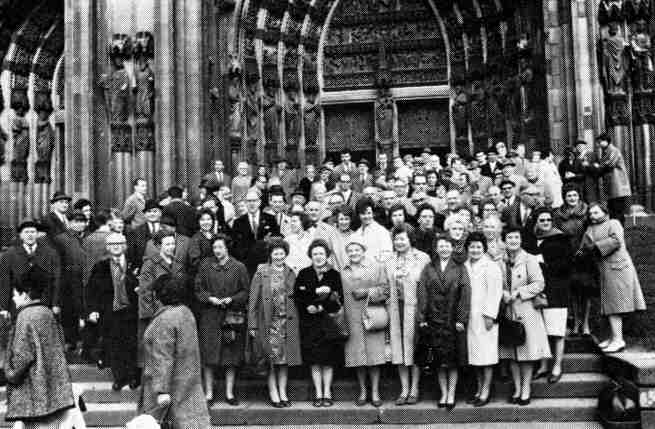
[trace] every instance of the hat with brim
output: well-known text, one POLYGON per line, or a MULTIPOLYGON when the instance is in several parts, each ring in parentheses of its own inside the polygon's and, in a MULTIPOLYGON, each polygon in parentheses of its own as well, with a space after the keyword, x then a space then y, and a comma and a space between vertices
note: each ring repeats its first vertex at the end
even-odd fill
POLYGON ((515 162, 509 160, 505 162, 504 162, 502 166, 503 168, 508 167, 512 167, 516 166, 515 162))
POLYGON ((17 228, 17 232, 20 233, 25 229, 28 228, 34 228, 38 231, 40 227, 40 224, 33 220, 30 219, 22 221, 17 228))
POLYGON ((84 214, 84 213, 78 210, 77 210, 70 212, 67 217, 69 221, 80 221, 85 222, 88 220, 84 214))
POLYGON ((156 199, 150 199, 146 201, 144 211, 145 212, 155 209, 157 209, 161 210, 162 208, 159 203, 156 199))
POLYGON ((366 252, 367 248, 365 244, 360 240, 356 238, 352 238, 354 239, 349 240, 346 245, 345 247, 346 249, 351 246, 353 245, 357 245, 360 246, 363 251, 366 252))
POLYGON ((73 198, 69 196, 63 192, 60 191, 56 191, 50 201, 52 203, 54 203, 58 201, 66 200, 70 202, 73 198))
POLYGON ((295 196, 303 196, 301 197, 306 198, 304 193, 301 190, 297 189, 290 194, 290 198, 293 198, 295 196))

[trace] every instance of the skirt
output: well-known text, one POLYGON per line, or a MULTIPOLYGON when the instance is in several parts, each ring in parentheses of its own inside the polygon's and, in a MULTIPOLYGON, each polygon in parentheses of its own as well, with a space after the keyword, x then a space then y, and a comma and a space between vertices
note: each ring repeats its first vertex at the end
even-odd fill
POLYGON ((566 333, 566 328, 568 312, 567 308, 546 308, 542 310, 547 336, 564 337, 566 333))
POLYGON ((77 407, 69 409, 65 410, 48 417, 41 421, 37 422, 32 421, 28 422, 24 422, 18 421, 13 424, 13 429, 87 429, 81 412, 77 407))

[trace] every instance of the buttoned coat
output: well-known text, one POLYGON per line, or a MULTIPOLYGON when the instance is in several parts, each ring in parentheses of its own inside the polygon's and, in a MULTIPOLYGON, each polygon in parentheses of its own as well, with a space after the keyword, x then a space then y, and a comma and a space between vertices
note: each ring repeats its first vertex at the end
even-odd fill
POLYGON ((42 223, 47 229, 48 238, 52 239, 56 236, 66 231, 67 227, 65 223, 53 212, 49 212, 47 216, 42 219, 42 223))
POLYGON ((201 379, 201 365, 195 317, 190 310, 183 305, 161 307, 146 330, 144 336, 145 362, 142 378, 142 388, 138 408, 139 413, 151 413, 158 408, 157 397, 159 393, 168 393, 171 397, 170 415, 174 429, 205 429, 210 427, 209 415, 201 379))
MULTIPOLYGON (((174 257, 183 264, 185 270, 189 271, 193 266, 190 253, 191 243, 190 238, 182 234, 175 233, 175 240, 176 244, 174 257)), ((152 239, 147 241, 144 254, 143 259, 151 258, 160 253, 159 250, 152 239)))
POLYGON ((544 290, 545 285, 543 275, 536 256, 520 250, 511 268, 511 285, 505 286, 512 292, 518 291, 519 297, 505 308, 505 315, 515 320, 519 320, 524 324, 526 335, 526 341, 523 345, 516 347, 510 347, 500 346, 500 358, 518 361, 532 361, 551 357, 550 349, 542 312, 534 308, 533 301, 534 297, 544 290))
POLYGON ((610 144, 602 153, 599 162, 602 179, 603 198, 610 199, 631 196, 630 180, 628 176, 623 156, 618 148, 610 144))
POLYGON ((5 421, 37 421, 61 411, 75 407, 69 372, 64 353, 64 338, 61 326, 55 319, 51 310, 41 303, 37 301, 22 308, 18 313, 15 326, 10 334, 8 351, 4 369, 7 380, 7 409, 5 421))
POLYGON ((62 275, 61 279, 62 293, 68 295, 66 301, 61 303, 65 306, 68 304, 72 310, 75 317, 81 314, 85 306, 84 300, 85 296, 83 281, 86 268, 87 256, 82 237, 71 231, 68 230, 54 237, 54 240, 61 259, 62 275))
POLYGON ((139 319, 147 319, 152 318, 155 313, 161 307, 161 303, 156 299, 153 288, 155 281, 160 277, 164 275, 169 275, 176 276, 185 274, 184 264, 180 260, 173 258, 172 265, 168 265, 161 255, 157 254, 145 260, 138 277, 139 286, 138 287, 138 309, 139 319))
POLYGON ((127 231, 126 234, 127 243, 128 243, 126 256, 131 265, 140 268, 143 264, 144 256, 148 242, 151 240, 152 236, 148 224, 146 223, 127 231))
POLYGON ((235 341, 229 343, 223 336, 223 326, 227 310, 231 310, 246 313, 249 293, 249 278, 245 266, 234 258, 229 257, 225 265, 220 265, 218 259, 213 256, 202 260, 195 281, 195 296, 198 303, 199 331, 199 336, 201 343, 201 353, 203 364, 217 366, 238 366, 242 364, 245 348, 246 325, 237 333, 235 341), (210 303, 209 297, 215 297, 220 299, 229 297, 233 300, 225 310, 210 303))
POLYGON ((129 225, 133 229, 141 225, 146 222, 144 215, 145 204, 146 202, 144 196, 135 192, 128 197, 125 201, 123 209, 121 213, 126 225, 129 225))
POLYGON ((638 277, 632 260, 625 246, 624 229, 618 220, 605 218, 602 222, 591 224, 585 233, 582 244, 593 244, 598 250, 601 259, 597 261, 599 267, 600 279, 601 313, 605 315, 628 313, 639 310, 645 310, 646 306, 638 277))
POLYGON ((430 256, 412 247, 406 257, 406 266, 408 273, 405 277, 397 277, 396 270, 402 263, 396 252, 395 254, 385 262, 385 274, 390 291, 387 306, 390 318, 390 341, 393 364, 410 366, 414 364, 414 355, 416 339, 416 328, 419 318, 417 309, 418 303, 417 286, 422 272, 425 266, 430 263, 430 256))
POLYGON ((234 243, 232 253, 235 258, 245 264, 248 270, 249 275, 252 276, 256 270, 257 266, 266 259, 266 248, 264 240, 267 235, 277 235, 280 231, 274 216, 260 211, 257 231, 253 232, 250 220, 249 214, 245 214, 236 219, 233 225, 232 232, 232 236, 234 243))
POLYGON ((198 228, 197 217, 197 211, 189 204, 187 202, 180 199, 175 199, 163 208, 162 215, 165 216, 172 216, 176 221, 176 231, 181 234, 189 238, 195 233, 198 228))
POLYGON ((367 290, 370 304, 385 305, 389 295, 389 291, 383 265, 368 257, 356 266, 349 262, 340 270, 344 297, 343 304, 350 335, 345 345, 345 367, 374 366, 386 363, 385 350, 385 339, 388 334, 389 328, 377 331, 366 331, 363 326, 362 319, 363 313, 366 307, 366 298, 360 299, 355 299, 352 292, 359 289, 367 290))
MULTIPOLYGON (((263 351, 266 358, 272 356, 270 344, 270 333, 272 317, 272 303, 271 272, 272 268, 270 264, 259 265, 250 285, 250 292, 248 302, 248 330, 257 330, 257 336, 249 341, 256 341, 260 344, 254 349, 263 351)), ((288 367, 302 365, 298 314, 294 300, 294 289, 296 277, 294 272, 289 266, 285 265, 282 274, 284 281, 286 293, 286 337, 285 354, 288 367)))

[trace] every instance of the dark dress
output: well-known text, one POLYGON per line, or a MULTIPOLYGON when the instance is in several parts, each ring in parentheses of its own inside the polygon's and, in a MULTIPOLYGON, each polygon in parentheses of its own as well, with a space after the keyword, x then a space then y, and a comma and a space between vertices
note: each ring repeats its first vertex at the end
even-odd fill
POLYGON ((343 341, 325 339, 330 327, 327 313, 333 313, 338 311, 343 300, 343 292, 340 274, 335 270, 330 268, 323 274, 320 280, 314 267, 310 266, 301 270, 296 279, 294 291, 294 296, 300 320, 300 329, 302 361, 309 365, 319 365, 334 366, 341 365, 344 359, 343 348, 343 341), (325 298, 319 298, 315 291, 322 286, 331 287, 332 293, 325 298), (320 305, 325 309, 322 313, 311 314, 306 310, 309 305, 320 305))
POLYGON ((560 231, 554 228, 548 236, 544 237, 539 237, 538 244, 539 253, 543 256, 543 263, 540 264, 544 277, 545 283, 545 287, 544 291, 548 300, 548 308, 568 308, 570 289, 570 283, 572 272, 573 250, 570 246, 570 238, 560 231))
POLYGON ((421 343, 417 349, 417 363, 421 365, 431 365, 435 367, 451 367, 467 365, 466 330, 460 333, 456 331, 455 326, 457 322, 462 323, 465 327, 469 319, 471 289, 469 277, 464 265, 456 263, 451 257, 443 271, 439 260, 435 260, 424 268, 417 287, 417 291, 419 320, 426 322, 428 326, 421 329, 421 343))

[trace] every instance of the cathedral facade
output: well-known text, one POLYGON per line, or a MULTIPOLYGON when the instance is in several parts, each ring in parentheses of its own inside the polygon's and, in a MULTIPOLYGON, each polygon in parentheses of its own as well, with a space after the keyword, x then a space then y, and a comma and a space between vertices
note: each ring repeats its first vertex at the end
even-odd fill
POLYGON ((558 157, 577 139, 585 140, 592 149, 594 136, 607 129, 626 158, 638 201, 652 207, 652 154, 655 149, 655 77, 651 40, 654 5, 646 0, 89 0, 0 0, 0 197, 3 201, 0 223, 6 235, 21 218, 44 214, 55 189, 94 200, 101 206, 117 206, 131 191, 131 180, 144 176, 155 193, 176 182, 195 192, 201 177, 217 158, 233 168, 239 160, 265 164, 280 154, 297 166, 316 163, 346 148, 372 162, 378 153, 405 154, 429 147, 436 153, 456 152, 466 156, 502 140, 510 146, 525 142, 527 149, 550 150, 558 157))

